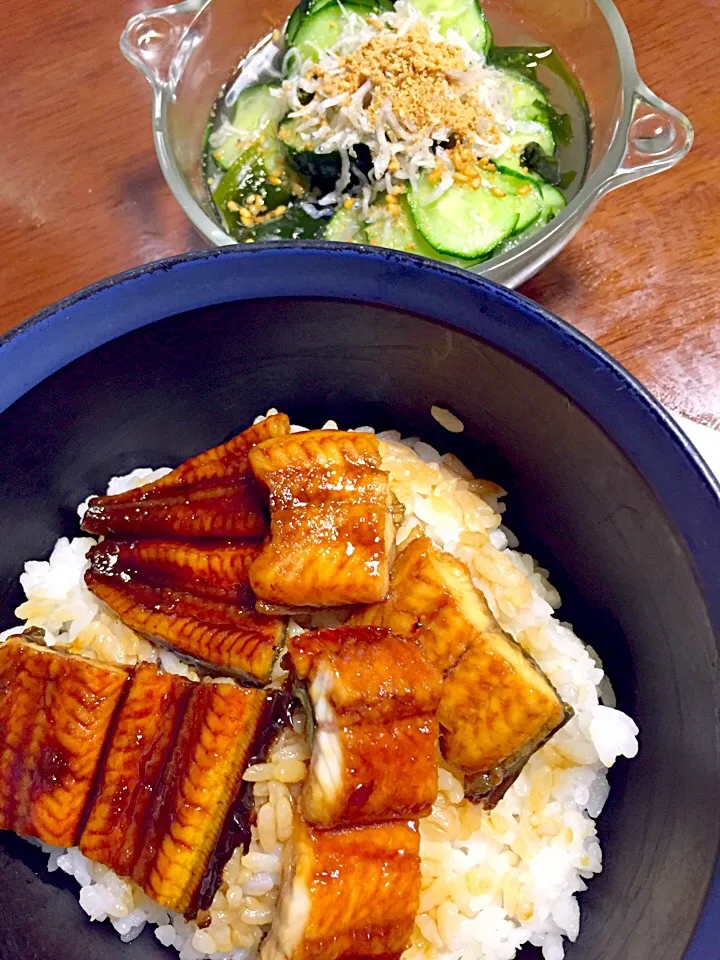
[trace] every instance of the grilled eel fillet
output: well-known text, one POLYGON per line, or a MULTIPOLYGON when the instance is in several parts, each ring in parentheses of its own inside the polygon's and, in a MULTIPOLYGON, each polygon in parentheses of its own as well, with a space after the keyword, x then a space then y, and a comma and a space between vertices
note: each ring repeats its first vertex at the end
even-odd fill
POLYGON ((208 892, 210 901, 214 891, 203 890, 203 881, 229 812, 241 786, 242 777, 251 756, 254 741, 265 714, 267 696, 264 691, 239 687, 227 680, 194 684, 177 736, 143 826, 142 844, 130 875, 154 901, 170 909, 193 916, 200 905, 203 894, 208 892))
POLYGON ((267 531, 267 521, 262 495, 248 470, 248 453, 256 443, 289 433, 289 419, 283 414, 277 414, 253 426, 228 442, 190 459, 162 478, 144 486, 117 495, 92 497, 81 525, 88 533, 120 536, 165 537, 189 540, 200 538, 238 538, 261 539, 267 531))
POLYGON ((121 876, 129 876, 143 846, 145 820, 157 798, 166 762, 170 754, 194 684, 183 677, 160 672, 152 664, 141 664, 135 669, 126 698, 119 712, 94 800, 79 845, 82 852, 89 858, 104 864, 121 876))
POLYGON ((354 960, 374 957, 393 960, 401 955, 409 941, 419 903, 420 883, 419 834, 415 823, 401 821, 339 830, 316 830, 297 816, 277 911, 271 930, 261 949, 261 960, 354 960))
POLYGON ((309 682, 308 690, 315 722, 310 771, 302 793, 302 811, 308 822, 326 828, 427 816, 437 795, 438 729, 436 715, 441 689, 441 678, 414 641, 392 635, 388 630, 373 628, 342 628, 303 633, 289 642, 289 650, 298 677, 309 682))
POLYGON ((415 638, 444 678, 438 715, 443 756, 466 775, 466 795, 491 807, 497 801, 531 755, 572 716, 572 710, 564 704, 540 668, 497 624, 480 592, 476 590, 465 565, 433 546, 428 537, 414 539, 399 553, 394 567, 388 600, 355 613, 348 624, 385 626, 394 632, 415 638))
POLYGON ((127 670, 99 664, 17 639, 10 639, 0 647, 0 829, 8 829, 52 845, 69 847, 76 844, 83 816, 113 717, 128 680, 127 670))
POLYGON ((255 445, 248 456, 254 476, 270 491, 271 537, 250 570, 251 586, 260 601, 290 608, 339 606, 380 601, 386 594, 389 581, 390 552, 394 539, 388 475, 379 469, 381 460, 376 436, 325 429, 282 436, 255 445))
POLYGON ((246 607, 254 606, 255 600, 249 585, 249 569, 261 550, 260 544, 251 542, 211 541, 180 542, 171 540, 149 539, 121 540, 105 539, 87 552, 94 572, 108 577, 120 572, 126 574, 126 579, 134 579, 152 586, 169 587, 201 597, 223 601, 246 607))
POLYGON ((102 556, 107 540, 89 551, 91 565, 85 574, 85 583, 92 592, 115 612, 125 624, 140 633, 153 637, 185 656, 198 660, 216 670, 222 670, 263 682, 269 678, 275 658, 284 638, 286 623, 283 618, 260 615, 252 609, 240 607, 226 600, 213 599, 170 587, 149 585, 135 580, 121 570, 106 574, 98 572, 98 558, 102 556))

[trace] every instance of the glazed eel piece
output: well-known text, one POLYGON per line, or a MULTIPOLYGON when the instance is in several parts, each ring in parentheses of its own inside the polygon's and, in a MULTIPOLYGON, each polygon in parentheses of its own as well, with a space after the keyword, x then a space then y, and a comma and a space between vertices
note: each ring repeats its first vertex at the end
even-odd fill
POLYGON ((262 549, 258 542, 227 538, 261 536, 267 528, 262 491, 249 472, 248 457, 253 445, 265 439, 284 435, 289 429, 288 417, 280 413, 253 426, 229 442, 189 460, 164 477, 138 489, 113 496, 93 498, 83 520, 84 529, 106 537, 88 552, 90 566, 85 575, 86 586, 131 628, 216 671, 228 672, 253 682, 267 682, 285 634, 285 619, 257 614, 249 579, 250 569, 262 549), (250 495, 256 507, 245 500, 250 495))
POLYGON ((155 639, 189 659, 198 661, 214 670, 233 674, 254 682, 265 682, 269 679, 273 665, 284 640, 286 625, 284 618, 258 614, 255 610, 224 599, 214 599, 170 586, 152 585, 139 581, 118 566, 110 573, 99 572, 98 567, 108 546, 108 540, 89 550, 90 567, 85 574, 85 583, 96 596, 110 607, 125 624, 137 632, 155 639))
POLYGON ((290 608, 339 606, 380 601, 387 593, 394 532, 387 472, 382 471, 378 440, 374 435, 333 430, 317 430, 276 437, 257 444, 248 454, 254 476, 269 492, 271 525, 270 536, 250 572, 250 583, 257 597, 265 603, 290 608))
POLYGON ((419 903, 420 883, 419 835, 416 823, 399 821, 345 829, 321 830, 309 825, 300 816, 296 818, 277 911, 270 932, 261 949, 261 960, 357 960, 361 958, 382 958, 388 960, 399 958, 409 941, 419 903))
POLYGON ((110 578, 121 571, 126 581, 135 580, 151 586, 166 587, 182 592, 189 592, 196 596, 233 603, 238 606, 251 607, 256 603, 249 582, 249 569, 262 548, 257 542, 229 541, 179 541, 159 539, 139 539, 121 540, 105 539, 87 552, 94 573, 110 578))
POLYGON ((481 593, 475 588, 465 565, 436 547, 424 536, 407 543, 395 561, 388 600, 355 613, 348 624, 382 626, 418 641, 429 659, 444 677, 438 714, 443 757, 465 775, 466 796, 489 807, 495 804, 529 759, 572 715, 538 665, 500 628, 481 593))
POLYGON ((249 811, 243 774, 257 751, 255 745, 267 724, 272 705, 264 691, 240 687, 229 681, 205 681, 192 685, 187 706, 143 824, 143 840, 129 875, 154 901, 170 909, 192 916, 209 906, 219 883, 223 867, 234 847, 249 842, 249 811), (233 843, 227 838, 228 830, 234 837, 233 843))
POLYGON ((0 645, 0 827, 59 847, 78 846, 90 858, 137 882, 157 903, 190 916, 209 907, 234 848, 248 848, 253 804, 252 786, 241 778, 250 763, 262 761, 279 728, 290 719, 291 698, 281 693, 240 687, 230 680, 195 682, 159 671, 151 664, 139 664, 132 672, 32 643, 21 637, 0 645))
POLYGON ((11 638, 0 647, 0 827, 57 846, 74 846, 77 842, 83 818, 111 723, 128 681, 128 672, 122 668, 92 662, 81 657, 55 651, 20 638, 11 638))
POLYGON ((82 521, 83 530, 96 535, 155 537, 188 540, 200 538, 236 538, 261 539, 267 531, 266 511, 262 495, 248 468, 248 455, 254 444, 289 433, 289 419, 283 414, 276 414, 254 425, 230 441, 193 457, 162 478, 135 489, 115 495, 92 497, 82 521))
POLYGON ((149 663, 137 666, 127 696, 120 709, 79 847, 85 855, 136 881, 156 903, 190 916, 209 907, 221 880, 223 867, 237 846, 248 849, 253 786, 241 780, 248 764, 262 760, 272 739, 287 716, 288 698, 282 694, 241 687, 230 681, 192 682, 182 677, 161 672, 149 663))
POLYGON ((326 828, 414 818, 428 815, 437 794, 438 734, 437 711, 442 679, 415 642, 380 628, 341 628, 308 632, 290 640, 288 647, 297 677, 306 682, 313 722, 312 759, 302 794, 302 814, 310 823, 326 828))

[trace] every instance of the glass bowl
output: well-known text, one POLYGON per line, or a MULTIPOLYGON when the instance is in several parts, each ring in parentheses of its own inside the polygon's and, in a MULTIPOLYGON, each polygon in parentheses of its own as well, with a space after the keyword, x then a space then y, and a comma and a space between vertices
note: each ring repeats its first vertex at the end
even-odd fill
MULTIPOLYGON (((553 46, 573 72, 586 97, 592 134, 584 174, 565 210, 540 231, 507 252, 471 269, 475 272, 512 288, 537 272, 569 242, 599 200, 612 189, 672 167, 686 155, 693 142, 693 129, 685 116, 651 92, 638 76, 629 35, 612 0, 484 0, 483 4, 499 44, 516 44, 531 41, 553 46)), ((153 135, 160 167, 173 194, 197 230, 213 245, 222 246, 236 242, 222 228, 207 194, 202 162, 202 147, 209 116, 217 96, 244 57, 272 30, 281 26, 295 5, 295 0, 185 0, 179 3, 137 14, 130 19, 119 42, 124 55, 149 80, 153 95, 153 135)))

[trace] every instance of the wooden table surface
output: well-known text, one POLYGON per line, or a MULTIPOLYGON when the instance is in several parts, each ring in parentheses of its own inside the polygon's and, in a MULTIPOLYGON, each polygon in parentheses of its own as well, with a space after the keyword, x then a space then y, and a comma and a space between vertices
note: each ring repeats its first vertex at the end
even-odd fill
MULTIPOLYGON (((167 188, 156 163, 150 131, 150 95, 146 82, 123 60, 116 43, 127 18, 150 4, 139 0, 102 3, 97 0, 63 0, 58 4, 15 4, 0 33, 3 95, 0 99, 0 333, 37 310, 89 283, 138 264, 206 245, 194 232, 167 188)), ((602 200, 581 232, 557 259, 523 288, 523 292, 579 327, 610 351, 673 410, 720 430, 720 58, 720 4, 715 0, 664 0, 660 17, 657 0, 618 0, 633 40, 640 74, 652 90, 687 114, 695 126, 696 142, 691 155, 672 171, 618 190, 602 200)))

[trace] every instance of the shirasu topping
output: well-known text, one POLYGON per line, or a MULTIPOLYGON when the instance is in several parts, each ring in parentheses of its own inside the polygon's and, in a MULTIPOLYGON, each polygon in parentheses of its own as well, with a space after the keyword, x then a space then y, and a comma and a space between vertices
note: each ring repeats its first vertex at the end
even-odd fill
POLYGON ((415 185, 423 172, 432 172, 439 196, 461 177, 465 180, 468 156, 477 161, 476 176, 479 180, 488 162, 504 153, 510 145, 512 79, 505 73, 493 68, 454 31, 440 34, 433 16, 423 17, 408 0, 398 0, 394 11, 364 17, 346 9, 342 11, 342 28, 336 44, 320 53, 318 61, 298 61, 297 50, 291 50, 285 62, 291 75, 283 82, 279 95, 285 98, 290 117, 295 119, 297 134, 317 153, 340 152, 342 169, 333 191, 318 200, 321 205, 331 205, 347 195, 353 172, 366 210, 378 193, 401 194, 409 184, 415 185), (367 174, 357 167, 355 147, 365 143, 373 161, 367 174))

